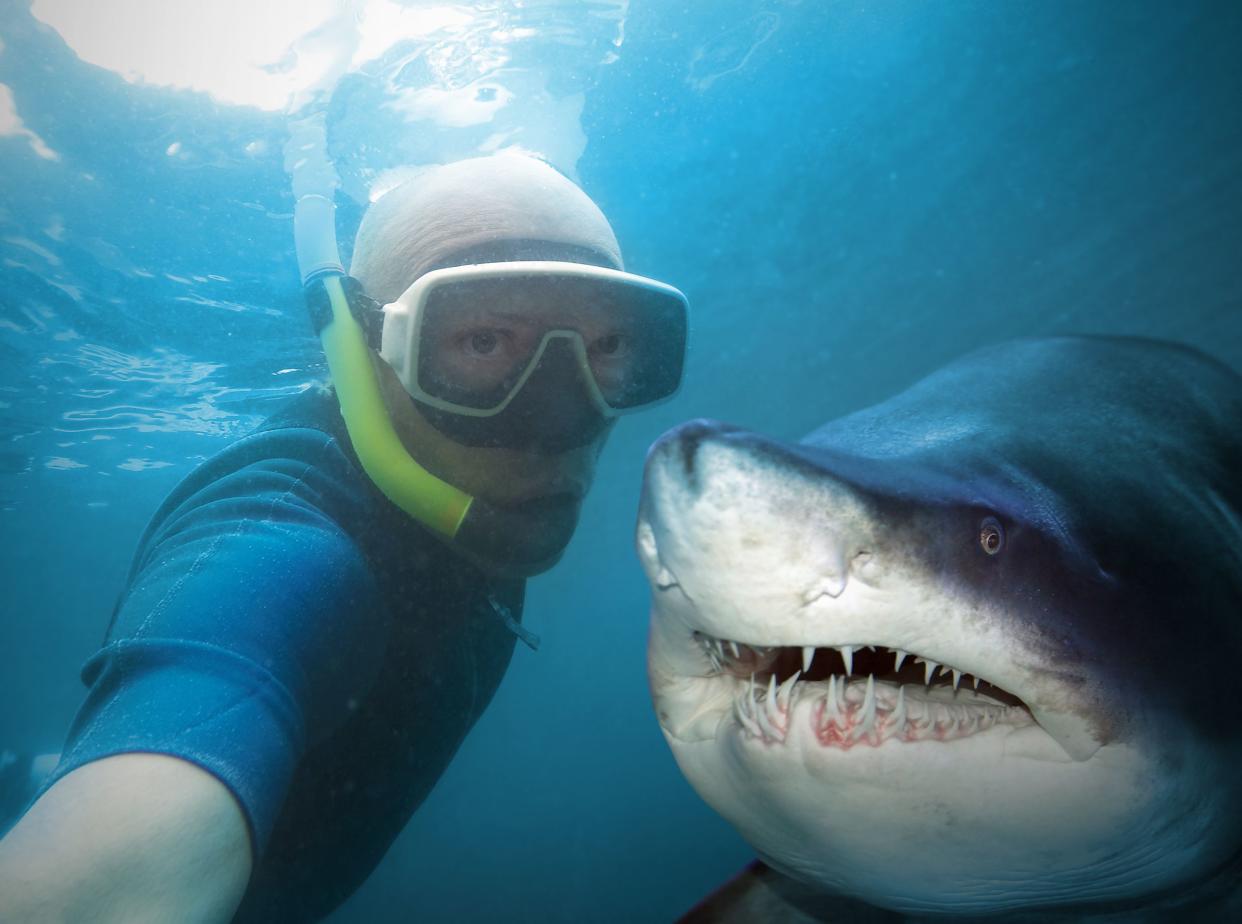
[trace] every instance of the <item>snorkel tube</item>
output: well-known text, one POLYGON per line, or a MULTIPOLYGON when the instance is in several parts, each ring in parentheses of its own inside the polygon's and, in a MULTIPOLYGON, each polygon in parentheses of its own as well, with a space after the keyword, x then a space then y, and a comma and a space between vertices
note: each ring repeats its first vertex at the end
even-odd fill
POLYGON ((335 232, 334 203, 322 194, 308 194, 296 201, 294 217, 295 243, 304 292, 318 330, 349 437, 364 471, 380 491, 401 510, 445 538, 456 538, 473 505, 473 497, 427 471, 406 451, 394 429, 382 397, 363 330, 354 315, 343 279, 347 276, 340 261, 335 232), (324 298, 331 311, 323 312, 324 298))

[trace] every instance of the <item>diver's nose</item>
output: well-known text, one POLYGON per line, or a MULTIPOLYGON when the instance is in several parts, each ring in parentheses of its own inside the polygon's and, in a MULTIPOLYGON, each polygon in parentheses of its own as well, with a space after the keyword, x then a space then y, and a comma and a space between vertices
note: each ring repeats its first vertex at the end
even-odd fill
POLYGON ((520 422, 523 437, 520 448, 539 453, 558 454, 589 444, 599 438, 611 424, 611 419, 603 416, 592 402, 588 384, 572 350, 567 343, 558 341, 550 344, 526 385, 515 398, 507 412, 514 420, 520 422))

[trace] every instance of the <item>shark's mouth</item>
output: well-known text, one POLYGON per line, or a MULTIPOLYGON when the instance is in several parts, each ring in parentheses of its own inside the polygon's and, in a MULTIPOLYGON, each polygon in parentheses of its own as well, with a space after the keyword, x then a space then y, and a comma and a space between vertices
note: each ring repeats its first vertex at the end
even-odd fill
POLYGON ((876 747, 890 741, 948 741, 967 737, 999 725, 1018 727, 1035 723, 1030 708, 1016 696, 976 676, 910 652, 878 645, 819 647, 767 647, 720 639, 695 631, 694 639, 708 659, 716 678, 734 684, 733 714, 745 734, 768 743, 783 743, 805 710, 814 734, 822 746, 844 749, 862 745, 876 747))

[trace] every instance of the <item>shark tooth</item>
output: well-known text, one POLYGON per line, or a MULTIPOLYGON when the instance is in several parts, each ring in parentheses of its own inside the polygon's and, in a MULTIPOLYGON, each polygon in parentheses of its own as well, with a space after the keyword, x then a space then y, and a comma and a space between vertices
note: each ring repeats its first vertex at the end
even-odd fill
POLYGON ((762 730, 754 719, 749 716, 746 712, 743 703, 743 699, 740 694, 735 698, 734 705, 734 709, 735 715, 741 725, 755 737, 762 737, 762 730))
POLYGON ((930 686, 933 675, 940 666, 938 662, 927 660, 924 665, 925 677, 925 684, 930 686))
POLYGON ((859 720, 851 736, 856 740, 873 731, 875 727, 876 715, 876 703, 874 675, 869 675, 864 695, 864 699, 858 713, 859 720))
POLYGON ((792 697, 792 692, 802 672, 798 671, 781 684, 777 691, 777 697, 778 703, 782 709, 789 709, 792 697))
POLYGON ((840 651, 844 662, 846 677, 853 673, 853 662, 854 646, 840 646, 840 651))
POLYGON ((807 645, 802 647, 802 656, 803 672, 808 673, 816 651, 816 646, 807 645))
POLYGON ((765 738, 780 741, 784 741, 784 735, 776 724, 771 718, 767 709, 767 703, 765 703, 765 707, 757 709, 755 715, 757 722, 761 729, 765 738))
POLYGON ((841 715, 841 703, 838 694, 835 677, 830 677, 828 683, 828 692, 824 701, 824 716, 825 724, 831 722, 843 728, 845 723, 838 721, 841 715))
POLYGON ((889 726, 898 734, 904 727, 906 720, 906 711, 904 695, 904 686, 899 686, 896 703, 889 717, 889 726))

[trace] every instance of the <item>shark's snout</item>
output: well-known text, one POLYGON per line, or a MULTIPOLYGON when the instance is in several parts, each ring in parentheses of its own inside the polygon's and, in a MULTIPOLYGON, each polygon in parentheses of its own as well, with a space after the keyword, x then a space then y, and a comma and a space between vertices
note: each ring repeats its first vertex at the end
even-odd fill
POLYGON ((723 442, 728 436, 746 434, 743 429, 726 423, 704 418, 686 422, 668 431, 655 442, 649 451, 647 464, 649 474, 653 467, 670 466, 677 469, 684 487, 688 489, 697 488, 700 450, 706 445, 723 442))
MULTIPOLYGON (((659 573, 658 587, 680 582, 678 573, 690 580, 694 564, 709 550, 719 563, 734 562, 746 574, 771 551, 780 550, 780 559, 771 566, 793 565, 802 569, 803 578, 794 580, 789 606, 807 605, 822 597, 839 598, 851 580, 874 582, 881 577, 884 563, 872 526, 874 519, 867 493, 827 466, 815 464, 785 444, 732 425, 702 419, 688 422, 666 433, 649 451, 637 543, 641 557, 659 573), (795 523, 796 555, 788 556, 791 523, 795 523)), ((709 583, 724 589, 731 583, 718 573, 709 583)), ((695 586, 698 595, 717 596, 710 586, 695 586)))

